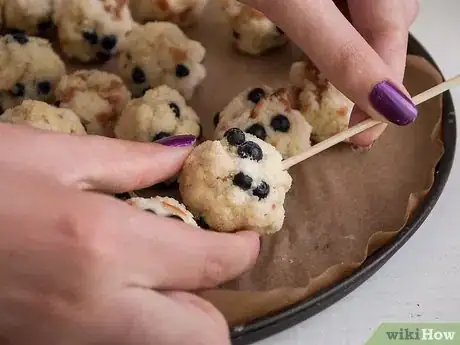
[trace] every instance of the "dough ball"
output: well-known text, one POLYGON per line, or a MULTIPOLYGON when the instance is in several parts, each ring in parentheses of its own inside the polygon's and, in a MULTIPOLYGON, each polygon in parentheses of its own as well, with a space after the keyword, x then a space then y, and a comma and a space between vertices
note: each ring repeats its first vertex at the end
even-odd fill
POLYGON ((176 24, 164 22, 154 22, 137 27, 128 35, 123 50, 119 58, 119 69, 121 75, 131 90, 134 97, 142 96, 146 90, 165 84, 177 90, 188 100, 192 97, 196 88, 206 77, 206 70, 202 63, 206 50, 199 42, 189 39, 176 24))
POLYGON ((353 103, 326 79, 313 64, 308 61, 303 61, 292 64, 290 71, 290 81, 294 88, 294 92, 297 96, 298 100, 298 106, 302 114, 312 127, 312 139, 316 142, 322 141, 348 128, 353 103))
POLYGON ((310 137, 312 129, 310 125, 298 111, 292 108, 288 98, 288 90, 281 89, 268 93, 262 92, 262 90, 269 90, 268 87, 247 89, 240 93, 221 113, 222 115, 213 135, 217 139, 221 139, 230 128, 238 128, 259 138, 267 142, 272 145, 282 154, 283 158, 287 158, 309 149, 311 145, 310 137), (252 95, 258 94, 257 99, 252 95), (253 101, 249 99, 254 98, 253 101))
POLYGON ((160 197, 158 196, 153 198, 148 198, 134 197, 127 200, 126 202, 133 206, 145 211, 150 212, 158 216, 167 217, 179 220, 189 225, 193 226, 198 227, 198 226, 191 213, 186 209, 184 205, 180 203, 176 200, 172 198, 166 197, 160 197))
POLYGON ((41 101, 27 100, 21 104, 4 112, 0 117, 1 122, 28 126, 43 130, 66 133, 70 134, 85 135, 86 132, 77 115, 72 110, 57 108, 41 101))
POLYGON ((102 63, 106 62, 117 53, 120 45, 124 40, 126 35, 133 27, 134 23, 131 16, 128 5, 128 0, 56 0, 54 20, 58 30, 58 35, 63 52, 69 57, 84 62, 91 62, 96 61, 102 63))
POLYGON ((80 70, 65 76, 60 81, 56 89, 56 96, 61 108, 67 108, 73 110, 80 118, 88 133, 89 134, 108 136, 112 137, 115 124, 122 112, 122 111, 131 98, 130 92, 124 84, 121 78, 113 74, 97 70, 80 70))
POLYGON ((51 46, 50 42, 44 39, 25 35, 20 33, 6 35, 0 38, 0 105, 3 110, 18 105, 24 100, 29 99, 42 101, 51 103, 55 102, 54 91, 57 83, 66 72, 65 66, 62 60, 54 51, 51 46))
POLYGON ((237 128, 229 129, 224 138, 218 141, 207 141, 196 147, 185 161, 179 180, 180 190, 183 202, 194 215, 214 230, 222 232, 233 232, 243 230, 254 229, 263 234, 270 234, 279 231, 283 224, 285 215, 284 204, 285 197, 291 186, 292 179, 288 172, 283 170, 281 155, 274 147, 252 135, 243 132, 237 128))
POLYGON ((237 50, 245 54, 254 55, 261 55, 275 49, 283 46, 288 43, 288 39, 282 31, 261 12, 238 1, 234 0, 221 0, 222 8, 228 19, 232 30, 233 40, 234 45, 237 50))
POLYGON ((184 28, 196 24, 207 4, 209 0, 130 0, 130 7, 133 18, 139 23, 144 23, 154 21, 166 21, 174 23, 184 28))
POLYGON ((53 0, 5 0, 3 7, 3 15, 4 25, 7 30, 21 31, 30 35, 42 35, 47 33, 53 26, 52 18, 53 8, 53 0))
POLYGON ((146 142, 153 142, 169 136, 188 134, 198 137, 200 136, 201 129, 198 116, 192 108, 187 105, 185 99, 180 95, 178 91, 171 88, 166 85, 162 85, 154 89, 147 91, 143 97, 131 100, 125 108, 115 128, 115 134, 117 138, 127 140, 146 142))

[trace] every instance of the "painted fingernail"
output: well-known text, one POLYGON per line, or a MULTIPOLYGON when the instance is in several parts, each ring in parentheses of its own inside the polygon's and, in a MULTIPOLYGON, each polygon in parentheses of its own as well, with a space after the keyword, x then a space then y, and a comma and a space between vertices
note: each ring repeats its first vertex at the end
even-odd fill
POLYGON ((196 141, 196 137, 192 135, 177 135, 179 136, 174 136, 166 137, 156 141, 155 143, 171 147, 185 147, 192 146, 196 141))
POLYGON ((418 111, 414 103, 393 84, 389 81, 383 81, 375 85, 370 94, 370 102, 377 111, 391 122, 401 126, 407 125, 413 122, 416 118, 418 114, 418 111))

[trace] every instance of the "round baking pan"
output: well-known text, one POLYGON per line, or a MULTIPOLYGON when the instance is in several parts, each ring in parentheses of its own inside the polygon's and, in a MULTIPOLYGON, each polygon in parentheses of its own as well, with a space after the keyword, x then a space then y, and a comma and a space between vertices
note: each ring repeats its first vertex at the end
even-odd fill
MULTIPOLYGON (((456 127, 455 110, 450 92, 444 92, 443 97, 442 136, 445 148, 445 153, 436 167, 434 184, 424 201, 420 204, 403 230, 394 238, 392 242, 378 250, 370 256, 366 260, 353 274, 334 285, 317 293, 305 300, 288 307, 278 312, 258 319, 246 325, 232 328, 231 333, 233 345, 246 345, 265 338, 289 328, 315 315, 350 293, 374 274, 389 260, 418 229, 432 210, 441 194, 448 179, 454 158, 456 142, 456 127)), ((414 37, 410 34, 408 48, 408 53, 425 58, 439 70, 437 65, 427 51, 414 37)))

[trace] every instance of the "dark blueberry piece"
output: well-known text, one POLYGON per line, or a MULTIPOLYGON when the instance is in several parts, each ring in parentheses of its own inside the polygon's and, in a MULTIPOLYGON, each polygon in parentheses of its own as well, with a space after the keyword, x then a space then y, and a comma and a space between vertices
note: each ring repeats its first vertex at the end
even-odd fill
POLYGON ((98 44, 99 40, 97 33, 93 30, 89 31, 86 31, 82 33, 83 38, 89 43, 89 44, 94 45, 98 44))
POLYGON ((245 136, 244 132, 237 128, 230 128, 232 129, 227 130, 224 135, 226 137, 229 144, 234 146, 238 146, 244 143, 246 139, 245 140, 245 136))
POLYGON ((16 97, 23 97, 25 94, 25 86, 22 84, 17 82, 11 91, 11 94, 16 97))
POLYGON ((244 159, 246 158, 258 161, 262 160, 263 156, 263 154, 262 150, 258 144, 254 142, 250 141, 247 141, 239 146, 237 152, 240 157, 244 159))
POLYGON ((141 91, 141 96, 143 96, 147 93, 146 92, 150 90, 150 87, 147 87, 141 91))
POLYGON ((106 50, 107 51, 111 51, 117 45, 118 41, 117 37, 114 35, 107 35, 102 38, 101 44, 102 48, 106 50))
POLYGON ((52 86, 50 82, 48 81, 42 81, 37 84, 37 90, 38 94, 48 95, 51 91, 52 86))
POLYGON ((99 62, 103 63, 107 62, 111 59, 112 55, 105 52, 97 52, 96 57, 99 62))
POLYGON ((16 34, 22 35, 26 35, 25 31, 23 30, 22 30, 15 28, 9 28, 11 29, 6 29, 6 33, 9 34, 13 35, 16 34))
POLYGON ((181 114, 180 109, 177 104, 172 102, 173 103, 169 103, 169 106, 174 113, 177 118, 181 118, 180 117, 181 114))
POLYGON ((131 198, 131 195, 128 193, 117 193, 119 194, 115 194, 115 197, 122 200, 127 200, 131 198))
POLYGON ((190 73, 190 71, 188 67, 183 64, 177 64, 176 67, 175 73, 178 78, 182 78, 187 77, 190 73))
POLYGON ((274 116, 271 121, 271 126, 275 131, 284 132, 288 132, 290 128, 290 122, 288 118, 285 115, 279 114, 275 116, 274 116))
POLYGON ((250 189, 252 185, 253 179, 249 176, 241 172, 240 172, 234 176, 233 180, 233 184, 238 187, 245 191, 250 189))
POLYGON ((53 23, 51 19, 48 19, 38 23, 37 25, 38 31, 43 32, 44 32, 50 29, 53 25, 53 23))
POLYGON ((18 31, 20 32, 13 33, 12 36, 14 40, 18 43, 22 45, 27 44, 29 41, 29 39, 25 33, 18 31))
POLYGON ((268 195, 270 191, 270 187, 266 182, 262 181, 253 191, 253 195, 259 198, 260 199, 265 199, 268 195))
POLYGON ((183 222, 185 221, 180 217, 176 215, 169 215, 166 217, 179 220, 183 222))
POLYGON ((161 139, 168 137, 172 134, 164 132, 159 132, 161 133, 156 134, 152 141, 154 142, 161 139))
POLYGON ((234 35, 232 36, 236 39, 239 39, 240 38, 240 34, 236 31, 234 30, 232 34, 234 35))
POLYGON ((261 88, 253 88, 248 94, 247 99, 252 102, 256 104, 264 97, 265 97, 265 91, 261 88))
POLYGON ((265 140, 267 135, 265 129, 262 124, 257 123, 252 125, 246 129, 246 132, 251 134, 262 140, 265 140))
POLYGON ((199 124, 199 133, 198 138, 202 138, 203 130, 202 126, 203 125, 199 124))
POLYGON ((157 214, 154 210, 150 209, 145 209, 145 211, 151 213, 155 215, 157 215, 157 214))
POLYGON ((197 223, 199 227, 203 229, 208 230, 210 229, 210 227, 206 222, 202 216, 197 219, 196 220, 197 223))
POLYGON ((217 126, 220 120, 220 112, 216 112, 213 117, 213 121, 214 127, 218 127, 217 126))
POLYGON ((142 84, 146 81, 146 77, 145 73, 142 69, 138 67, 134 67, 132 71, 131 77, 134 83, 138 84, 142 84))
POLYGON ((284 35, 284 31, 280 28, 277 26, 276 29, 279 34, 284 35))

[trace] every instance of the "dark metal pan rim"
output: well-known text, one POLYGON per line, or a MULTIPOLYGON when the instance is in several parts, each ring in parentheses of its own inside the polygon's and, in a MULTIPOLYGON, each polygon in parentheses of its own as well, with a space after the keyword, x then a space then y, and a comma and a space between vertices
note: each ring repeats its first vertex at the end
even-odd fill
MULTIPOLYGON (((431 212, 443 191, 449 177, 455 155, 456 141, 456 122, 454 105, 450 92, 444 92, 443 97, 443 108, 442 133, 445 149, 444 155, 436 167, 434 184, 424 201, 420 204, 405 227, 390 243, 379 249, 366 259, 364 263, 349 276, 333 286, 322 290, 307 299, 290 306, 270 315, 265 316, 245 325, 234 327, 231 330, 232 344, 237 345, 246 345, 266 338, 289 328, 317 314, 349 294, 379 270, 409 239, 415 233, 431 212)), ((410 54, 421 56, 427 60, 442 74, 439 68, 429 53, 411 34, 409 38, 408 50, 410 54)))

